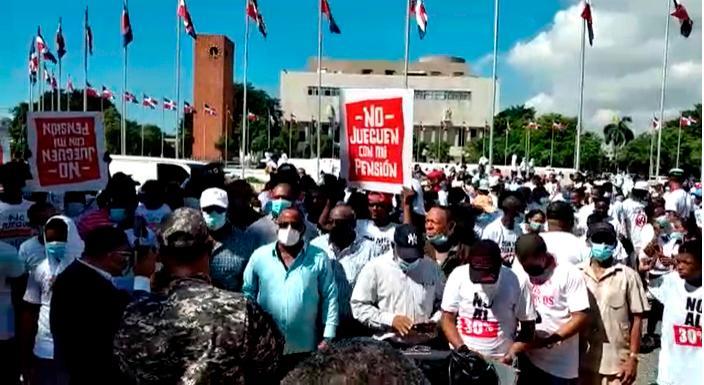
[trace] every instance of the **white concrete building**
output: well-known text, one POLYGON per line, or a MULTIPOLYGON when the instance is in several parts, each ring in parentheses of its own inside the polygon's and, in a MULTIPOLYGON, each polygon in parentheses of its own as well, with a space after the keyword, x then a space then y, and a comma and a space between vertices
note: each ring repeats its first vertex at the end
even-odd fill
MULTIPOLYGON (((415 89, 414 118, 414 139, 420 134, 421 141, 435 143, 439 140, 450 143, 450 156, 458 159, 461 155, 461 149, 470 139, 480 137, 488 125, 491 113, 491 79, 478 77, 470 73, 469 66, 463 58, 444 56, 428 56, 409 64, 409 87, 415 89)), ((404 88, 403 62, 372 60, 324 60, 322 62, 322 110, 323 132, 329 133, 329 126, 336 128, 338 123, 339 93, 342 88, 404 88)), ((318 114, 317 82, 317 58, 310 58, 306 71, 282 71, 280 86, 281 106, 286 120, 294 119, 299 130, 299 152, 312 137, 318 114)), ((435 152, 431 150, 427 157, 431 159, 435 152)), ((414 147, 419 141, 414 140, 414 147)), ((336 141, 339 136, 336 132, 336 141)))

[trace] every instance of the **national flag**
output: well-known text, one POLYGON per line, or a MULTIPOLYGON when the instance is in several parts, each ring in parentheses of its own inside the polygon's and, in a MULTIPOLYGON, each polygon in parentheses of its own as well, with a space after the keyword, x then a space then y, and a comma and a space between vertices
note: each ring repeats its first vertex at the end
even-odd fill
POLYGON ((422 0, 410 0, 410 12, 415 15, 415 17, 418 27, 419 36, 422 40, 426 33, 428 22, 428 16, 424 5, 422 0))
POLYGON ((51 80, 50 83, 53 91, 58 89, 58 84, 55 76, 53 72, 52 72, 51 76, 51 80))
POLYGON ((680 127, 689 127, 697 123, 697 120, 691 117, 686 117, 682 116, 679 121, 680 127))
POLYGON ((138 103, 137 99, 135 95, 127 91, 125 91, 123 97, 123 98, 125 102, 137 104, 138 103))
POLYGON ((74 87, 72 81, 72 79, 70 75, 68 75, 68 77, 66 89, 67 92, 72 92, 74 91, 74 87))
POLYGON ((177 10, 177 14, 183 21, 184 26, 186 33, 195 39, 197 37, 195 29, 191 19, 191 17, 186 5, 185 0, 180 0, 177 10))
POLYGON ((57 31, 56 36, 56 49, 59 60, 65 55, 66 51, 65 46, 65 42, 62 31, 62 27, 61 18, 59 18, 59 22, 57 31))
POLYGON ((297 119, 295 114, 291 113, 290 116, 291 123, 292 121, 294 124, 297 120, 295 119, 297 119))
POLYGON ((326 16, 329 22, 329 28, 330 32, 336 34, 340 34, 341 30, 335 21, 333 16, 329 5, 328 0, 321 0, 321 11, 324 16, 326 16))
POLYGON ((50 74, 45 65, 43 67, 43 73, 44 81, 48 84, 50 85, 51 83, 51 78, 50 74))
POLYGON ((106 87, 104 86, 102 86, 101 94, 102 98, 107 99, 114 100, 114 95, 112 91, 106 87))
POLYGON ((537 122, 533 121, 530 121, 527 126, 528 128, 529 129, 536 130, 540 128, 540 126, 537 122))
POLYGON ((142 105, 149 108, 154 109, 158 106, 158 101, 150 97, 145 94, 143 94, 143 98, 142 105))
POLYGON ((658 131, 661 127, 660 122, 658 118, 654 116, 651 121, 651 127, 653 131, 658 131))
POLYGON ((95 97, 99 97, 97 90, 91 86, 91 84, 87 82, 86 85, 86 92, 87 96, 95 97))
POLYGON ((585 1, 585 5, 581 14, 581 18, 586 22, 587 29, 589 41, 589 45, 592 46, 594 40, 593 21, 592 12, 590 3, 585 1))
POLYGON ((191 114, 196 113, 196 111, 194 107, 192 107, 190 103, 184 101, 184 105, 183 110, 184 114, 191 114))
POLYGON ((247 117, 247 118, 250 122, 255 121, 258 119, 257 115, 251 112, 248 112, 247 117))
POLYGON ((131 43, 133 39, 133 33, 130 22, 129 15, 126 2, 123 2, 123 10, 121 20, 121 31, 123 39, 123 47, 127 47, 131 43))
POLYGON ((38 71, 38 58, 36 48, 36 44, 35 39, 32 39, 30 46, 29 56, 28 61, 28 69, 30 77, 34 76, 34 81, 36 81, 36 75, 38 71))
POLYGON ((255 0, 248 0, 246 8, 246 12, 248 17, 250 18, 256 23, 259 30, 263 37, 266 38, 267 34, 266 26, 264 22, 263 17, 259 11, 257 1, 255 0))
POLYGON ((38 27, 36 39, 36 48, 38 53, 41 54, 44 59, 50 61, 55 64, 57 63, 55 56, 50 52, 48 47, 41 33, 40 27, 38 27))
POLYGON ((209 115, 214 116, 216 115, 216 113, 215 109, 211 107, 207 104, 204 104, 204 112, 209 115))
POLYGON ((552 126, 553 129, 556 130, 561 131, 565 129, 566 128, 565 125, 560 122, 557 122, 553 121, 552 126))
POLYGON ((85 30, 84 33, 84 37, 88 52, 91 56, 93 53, 93 39, 92 30, 88 22, 88 9, 87 6, 85 10, 84 25, 85 30))
POLYGON ((165 97, 163 99, 163 109, 168 110, 176 110, 177 108, 175 102, 165 97))
POLYGON ((686 38, 690 36, 693 26, 693 22, 688 13, 685 7, 680 3, 675 0, 673 0, 675 8, 671 15, 679 20, 680 24, 680 34, 686 38))

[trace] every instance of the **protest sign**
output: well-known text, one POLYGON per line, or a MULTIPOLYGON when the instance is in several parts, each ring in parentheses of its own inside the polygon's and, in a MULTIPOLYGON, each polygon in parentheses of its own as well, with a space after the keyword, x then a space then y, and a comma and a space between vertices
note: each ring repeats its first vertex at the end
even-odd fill
POLYGON ((39 112, 28 114, 28 125, 27 140, 32 155, 29 160, 33 179, 27 184, 33 191, 50 191, 55 192, 97 190, 104 188, 108 178, 108 168, 102 157, 105 152, 105 140, 102 114, 95 112, 39 112))
POLYGON ((413 90, 405 89, 343 89, 341 93, 341 119, 342 127, 341 136, 340 175, 347 180, 349 185, 367 190, 391 193, 400 193, 403 186, 410 187, 411 181, 413 126, 413 90))

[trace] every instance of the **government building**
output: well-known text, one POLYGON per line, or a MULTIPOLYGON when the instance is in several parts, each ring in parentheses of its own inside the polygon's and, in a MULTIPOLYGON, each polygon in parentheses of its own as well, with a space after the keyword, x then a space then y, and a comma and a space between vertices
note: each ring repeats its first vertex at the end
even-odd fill
MULTIPOLYGON (((427 56, 409 64, 408 85, 414 90, 414 147, 419 142, 415 140, 420 134, 421 141, 432 143, 427 159, 434 159, 434 145, 440 141, 450 143, 450 158, 459 159, 464 145, 474 138, 481 138, 491 116, 491 79, 472 75, 468 64, 463 58, 447 56, 427 56)), ((404 61, 364 60, 332 60, 324 59, 321 64, 322 78, 322 111, 323 133, 334 134, 336 144, 339 139, 339 96, 341 88, 404 88, 404 61)), ((306 69, 302 71, 282 70, 280 88, 281 106, 286 124, 291 125, 298 134, 294 139, 293 155, 310 155, 304 151, 308 143, 315 143, 315 124, 318 114, 318 89, 317 58, 311 58, 306 69)), ((322 156, 329 157, 329 153, 322 156)))

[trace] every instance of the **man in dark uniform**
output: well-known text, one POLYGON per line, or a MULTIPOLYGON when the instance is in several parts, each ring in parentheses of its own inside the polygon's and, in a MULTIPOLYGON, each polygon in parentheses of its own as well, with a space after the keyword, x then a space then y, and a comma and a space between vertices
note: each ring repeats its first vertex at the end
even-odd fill
POLYGON ((284 341, 271 317, 256 304, 240 294, 222 290, 210 285, 209 264, 212 242, 205 222, 200 212, 189 208, 181 208, 173 212, 163 224, 160 242, 160 254, 167 283, 165 293, 145 295, 128 306, 114 341, 116 359, 121 371, 133 384, 272 384, 283 351, 284 341))

